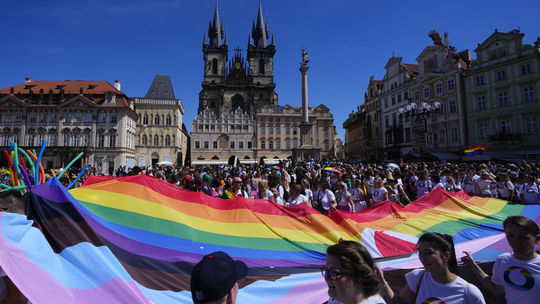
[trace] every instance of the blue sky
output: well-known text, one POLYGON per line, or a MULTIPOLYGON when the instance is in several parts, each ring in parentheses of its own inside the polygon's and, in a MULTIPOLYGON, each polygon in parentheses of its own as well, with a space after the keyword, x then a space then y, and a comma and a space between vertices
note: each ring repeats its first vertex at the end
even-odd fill
MULTIPOLYGON (((496 29, 506 32, 518 27, 525 34, 524 43, 532 44, 540 34, 540 1, 415 1, 267 0, 262 2, 264 18, 275 38, 277 52, 274 58, 274 78, 280 104, 300 105, 301 101, 300 74, 298 70, 301 59, 300 48, 306 46, 310 55, 310 68, 308 76, 310 105, 325 104, 330 108, 340 137, 344 137, 342 124, 350 112, 363 102, 364 93, 370 76, 380 79, 385 75, 384 66, 393 52, 407 63, 413 63, 424 48, 432 43, 427 34, 430 29, 448 32, 450 44, 460 50, 473 49, 496 29)), ((176 97, 182 99, 186 111, 184 120, 189 130, 196 113, 203 72, 201 45, 203 36, 213 15, 216 0, 94 1, 35 1, 0 1, 2 43, 0 47, 0 87, 4 88, 24 82, 25 76, 37 80, 121 80, 123 92, 132 97, 144 96, 156 74, 170 74, 176 97)), ((245 55, 248 34, 258 9, 259 0, 220 0, 220 17, 228 34, 230 58, 235 47, 240 47, 245 55)))

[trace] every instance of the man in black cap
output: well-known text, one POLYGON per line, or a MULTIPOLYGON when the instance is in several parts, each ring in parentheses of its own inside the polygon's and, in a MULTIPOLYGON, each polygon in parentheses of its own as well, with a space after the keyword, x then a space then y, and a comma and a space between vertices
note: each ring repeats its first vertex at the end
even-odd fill
POLYGON ((238 291, 238 281, 247 275, 248 269, 245 263, 241 261, 235 261, 229 255, 222 251, 218 251, 205 256, 200 262, 196 264, 191 273, 190 287, 194 304, 203 303, 228 304, 235 304, 236 298, 238 291))

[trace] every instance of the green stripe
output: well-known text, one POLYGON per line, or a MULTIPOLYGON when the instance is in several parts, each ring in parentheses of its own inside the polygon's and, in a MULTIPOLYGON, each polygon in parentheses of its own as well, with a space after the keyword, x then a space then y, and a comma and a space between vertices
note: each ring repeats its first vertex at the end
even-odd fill
MULTIPOLYGON (((498 212, 490 214, 481 219, 466 219, 458 218, 454 220, 448 220, 432 226, 419 234, 417 236, 427 232, 436 232, 454 235, 460 231, 467 228, 474 228, 486 224, 502 223, 508 216, 515 215, 520 215, 520 214, 524 207, 523 205, 509 204, 505 204, 505 206, 498 212)), ((455 215, 447 214, 444 216, 458 217, 455 215)))
MULTIPOLYGON (((214 233, 198 230, 182 223, 172 221, 148 216, 123 210, 111 208, 79 200, 82 205, 95 215, 103 219, 116 224, 136 229, 179 238, 205 243, 224 246, 231 246, 233 243, 235 247, 265 250, 296 252, 310 251, 326 252, 327 245, 318 243, 297 242, 285 239, 245 237, 214 233)), ((126 237, 131 237, 127 234, 126 237)))

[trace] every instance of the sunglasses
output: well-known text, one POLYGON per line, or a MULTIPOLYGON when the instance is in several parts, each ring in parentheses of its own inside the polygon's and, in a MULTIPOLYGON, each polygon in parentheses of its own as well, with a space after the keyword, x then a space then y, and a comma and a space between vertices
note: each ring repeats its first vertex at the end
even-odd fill
POLYGON ((328 268, 323 266, 323 267, 320 268, 322 276, 326 278, 328 278, 332 280, 337 280, 346 275, 348 275, 348 273, 341 272, 337 270, 328 268))

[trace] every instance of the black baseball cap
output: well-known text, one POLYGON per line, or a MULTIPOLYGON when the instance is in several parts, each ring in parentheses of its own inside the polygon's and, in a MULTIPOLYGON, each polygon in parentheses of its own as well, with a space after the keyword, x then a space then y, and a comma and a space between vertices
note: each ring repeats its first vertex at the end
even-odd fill
POLYGON ((237 281, 247 276, 248 270, 247 265, 241 261, 235 261, 225 252, 219 251, 204 256, 201 261, 196 264, 191 273, 190 286, 192 297, 194 303, 202 303, 219 300, 226 296, 229 291, 233 288, 237 281))

